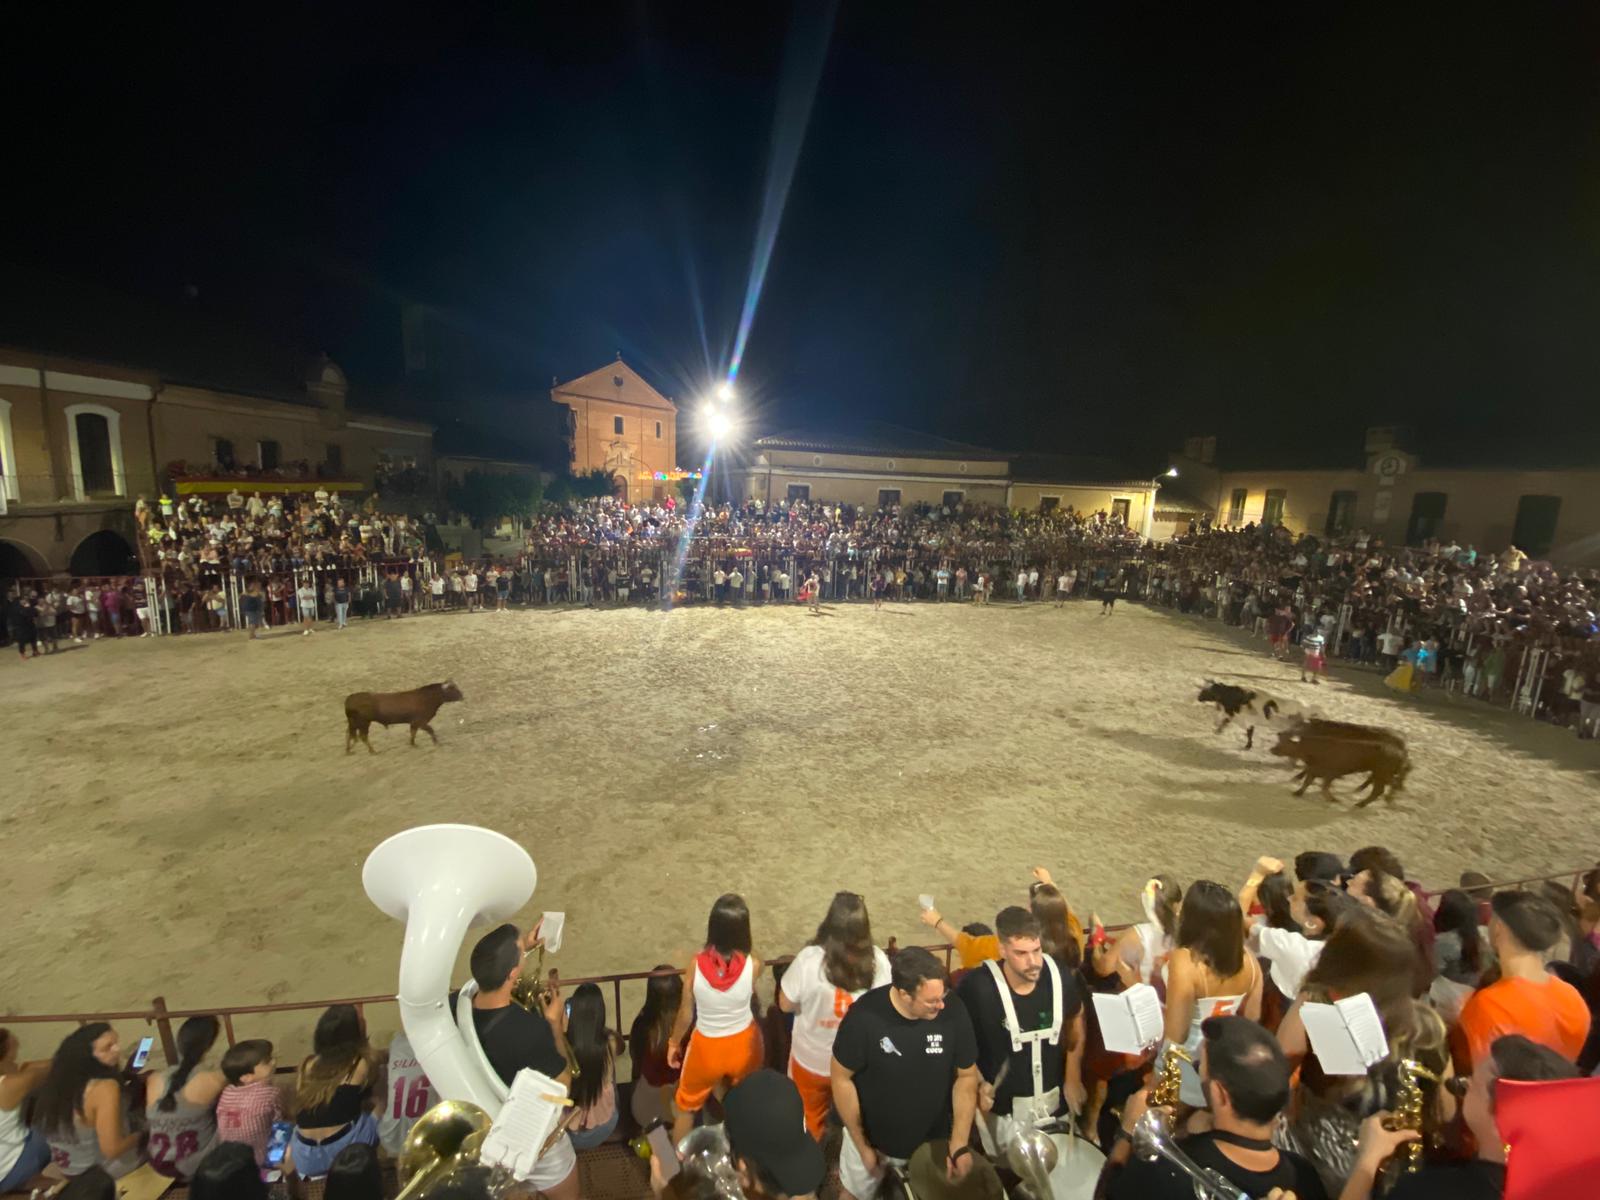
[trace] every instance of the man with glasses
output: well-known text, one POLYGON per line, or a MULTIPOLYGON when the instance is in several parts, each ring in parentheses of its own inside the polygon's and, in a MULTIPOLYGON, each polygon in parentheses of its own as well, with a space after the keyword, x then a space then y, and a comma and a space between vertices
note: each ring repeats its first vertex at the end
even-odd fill
POLYGON ((840 1023, 834 1043, 831 1078, 834 1102, 846 1129, 839 1162, 841 1190, 854 1200, 867 1200, 876 1195, 890 1164, 900 1169, 922 1143, 948 1137, 947 1178, 963 1178, 971 1166, 969 1143, 976 1106, 979 1080, 976 1039, 966 1010, 959 999, 948 993, 945 969, 929 951, 915 947, 902 950, 893 962, 890 985, 869 991, 856 1000, 840 1023))

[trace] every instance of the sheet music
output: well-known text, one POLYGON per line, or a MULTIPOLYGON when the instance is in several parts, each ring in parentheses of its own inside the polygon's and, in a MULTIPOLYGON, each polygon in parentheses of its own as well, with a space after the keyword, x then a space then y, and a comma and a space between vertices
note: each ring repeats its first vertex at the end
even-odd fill
POLYGON ((557 1102, 566 1098, 567 1091, 564 1085, 538 1072, 523 1067, 514 1079, 510 1096, 495 1119, 481 1149, 480 1160, 486 1164, 505 1166, 520 1180, 530 1176, 542 1150, 564 1115, 567 1106, 557 1102))
POLYGON ((1387 1056, 1388 1044, 1376 1009, 1369 994, 1363 993, 1332 1004, 1304 1003, 1300 1010, 1310 1043, 1324 1072, 1331 1075, 1354 1076, 1364 1075, 1369 1067, 1387 1056))
POLYGON ((538 933, 547 951, 551 953, 558 952, 561 946, 565 917, 565 912, 545 912, 542 917, 538 933))
POLYGON ((1119 994, 1092 993, 1092 997, 1105 1048, 1115 1053, 1138 1054, 1161 1037, 1164 1022, 1158 994, 1152 986, 1140 983, 1119 994))

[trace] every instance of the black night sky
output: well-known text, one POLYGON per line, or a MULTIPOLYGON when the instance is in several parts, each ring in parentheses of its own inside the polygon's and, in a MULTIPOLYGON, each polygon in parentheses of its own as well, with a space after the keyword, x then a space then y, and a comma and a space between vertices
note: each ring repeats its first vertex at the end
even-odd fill
POLYGON ((1001 448, 1116 455, 1144 466, 1191 432, 1217 432, 1227 453, 1357 461, 1364 424, 1409 423, 1423 460, 1600 462, 1600 9, 1591 4, 929 5, 844 0, 832 21, 826 4, 427 5, 429 10, 261 7, 156 26, 127 10, 105 23, 77 5, 11 11, 1 84, 7 119, 0 342, 134 357, 143 337, 160 366, 223 328, 335 356, 352 376, 354 404, 403 410, 430 403, 402 385, 401 308, 428 305, 450 367, 441 395, 476 415, 543 413, 551 376, 571 377, 622 354, 679 401, 693 400, 731 352, 774 146, 799 135, 813 45, 827 48, 740 381, 764 430, 870 416, 1001 448))

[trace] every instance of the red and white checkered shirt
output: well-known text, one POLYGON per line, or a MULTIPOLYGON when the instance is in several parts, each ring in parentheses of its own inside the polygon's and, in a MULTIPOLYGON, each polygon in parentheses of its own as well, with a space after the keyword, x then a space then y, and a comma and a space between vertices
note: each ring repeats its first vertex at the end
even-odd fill
POLYGON ((273 1122, 284 1117, 281 1095, 274 1082, 264 1080, 242 1085, 229 1085, 223 1089, 216 1108, 216 1119, 220 1141, 239 1142, 252 1146, 258 1166, 265 1166, 265 1153, 273 1122))

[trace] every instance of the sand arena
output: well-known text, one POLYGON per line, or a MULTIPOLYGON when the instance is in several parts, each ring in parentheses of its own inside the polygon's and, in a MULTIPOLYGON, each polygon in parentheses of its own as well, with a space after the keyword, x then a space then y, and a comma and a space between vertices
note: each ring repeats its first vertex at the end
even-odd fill
MULTIPOLYGON (((954 920, 985 920, 1022 895, 1032 864, 1048 864, 1075 906, 1115 922, 1136 916, 1138 884, 1156 869, 1238 884, 1258 854, 1387 843, 1426 884, 1448 885, 1465 866, 1507 877, 1578 864, 1574 835, 1593 831, 1600 756, 1567 733, 1476 704, 1403 700, 1383 691, 1375 674, 1334 668, 1332 683, 1313 691, 1251 641, 1213 623, 1125 604, 1103 619, 1096 604, 963 607, 923 604, 824 610, 534 611, 359 622, 343 633, 277 633, 251 645, 239 634, 93 644, 33 663, 4 659, 8 933, 0 974, 0 1008, 15 1012, 139 1009, 160 993, 174 1009, 371 994, 393 990, 402 930, 365 899, 359 869, 369 849, 394 831, 438 820, 484 824, 521 840, 539 864, 539 886, 530 908, 568 911, 567 945, 553 962, 567 976, 684 961, 718 892, 738 889, 751 903, 758 954, 788 953, 804 943, 838 887, 866 894, 878 938, 922 939, 916 896, 927 891, 954 920), (1408 738, 1415 768, 1397 806, 1365 809, 1335 806, 1291 794, 1291 767, 1233 730, 1214 736, 1212 711, 1194 700, 1206 673, 1314 703, 1327 716, 1388 725, 1408 738), (452 676, 467 699, 440 711, 438 747, 374 728, 376 755, 344 753, 343 695, 357 689, 404 689, 452 676)), ((237 1034, 305 1044, 313 1016, 240 1018, 237 1034)), ((25 1055, 47 1054, 62 1031, 36 1027, 24 1036, 25 1055)), ((389 1007, 370 1013, 375 1040, 397 1022, 389 1007)))

